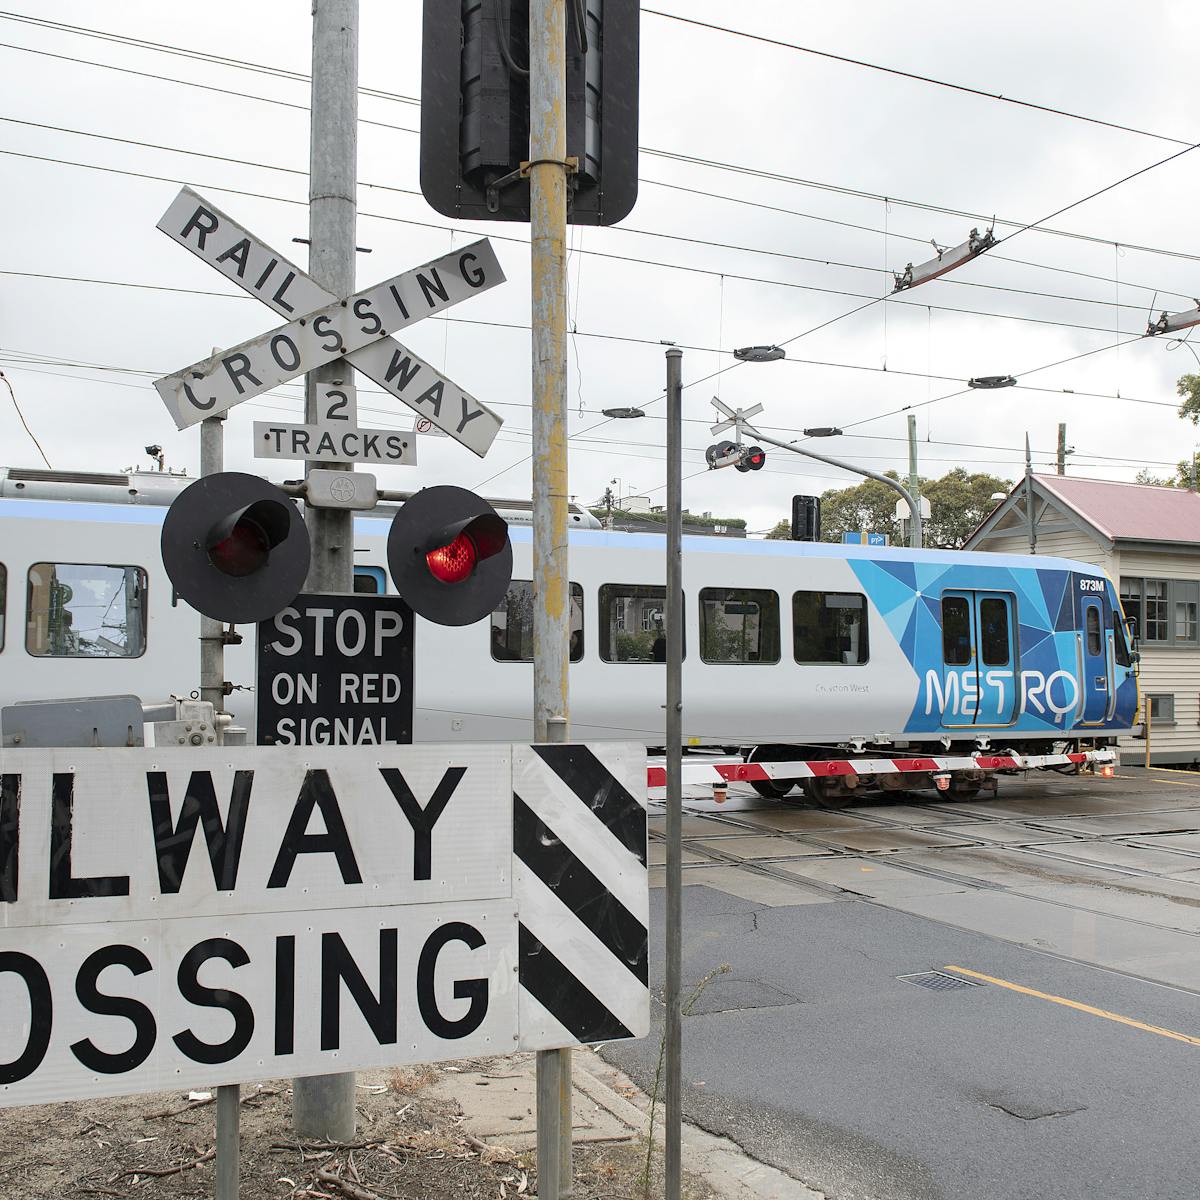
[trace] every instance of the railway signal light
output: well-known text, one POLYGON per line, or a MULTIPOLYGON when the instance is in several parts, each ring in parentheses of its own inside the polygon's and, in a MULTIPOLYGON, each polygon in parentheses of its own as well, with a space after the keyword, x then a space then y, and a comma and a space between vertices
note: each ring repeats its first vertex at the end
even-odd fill
POLYGON ((766 452, 759 446, 755 445, 744 449, 735 465, 738 471, 743 473, 762 469, 766 461, 766 452))
POLYGON ((476 622, 494 610, 504 597, 512 576, 512 551, 507 524, 486 501, 469 490, 449 485, 439 485, 422 490, 408 500, 394 518, 388 537, 387 558, 395 588, 416 613, 436 624, 459 626, 476 622))
MULTIPOLYGON (((529 0, 423 0, 420 181, 425 200, 440 214, 461 219, 530 221, 529 149, 530 143, 529 0)), ((568 184, 568 223, 608 226, 626 217, 636 200, 638 155, 639 11, 637 0, 575 0, 568 8, 565 36, 566 66, 566 156, 574 161, 568 184)))
POLYGON ((202 614, 227 623, 249 623, 268 619, 289 604, 301 591, 308 573, 311 555, 309 535, 294 502, 276 486, 255 476, 236 472, 224 472, 199 478, 175 498, 164 520, 161 538, 162 561, 177 595, 202 614))
POLYGON ((733 441, 723 440, 708 447, 705 453, 706 462, 712 470, 736 464, 737 460, 736 455, 739 448, 733 441))

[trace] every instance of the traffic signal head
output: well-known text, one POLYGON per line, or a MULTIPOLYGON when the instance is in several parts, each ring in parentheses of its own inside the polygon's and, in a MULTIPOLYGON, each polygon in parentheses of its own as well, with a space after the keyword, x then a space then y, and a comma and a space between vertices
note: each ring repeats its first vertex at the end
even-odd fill
POLYGON ((391 524, 387 549, 388 563, 396 589, 416 613, 437 624, 458 626, 473 623, 494 610, 506 593, 512 575, 512 551, 506 522, 480 497, 466 489, 446 484, 424 489, 405 503, 391 524))
POLYGON ((733 441, 723 440, 708 447, 705 453, 706 461, 711 469, 716 469, 733 464, 737 461, 728 457, 737 451, 737 446, 733 441))
MULTIPOLYGON (((521 164, 530 158, 529 0, 423 0, 420 180, 425 199, 440 214, 461 219, 530 221, 530 182, 521 164)), ((626 217, 636 200, 640 14, 637 0, 578 0, 566 7, 566 155, 577 160, 577 170, 568 177, 568 221, 573 224, 610 225, 626 217)))
POLYGON ((756 471, 762 469, 766 461, 766 452, 760 447, 756 445, 745 449, 736 464, 737 470, 741 472, 756 471))
POLYGON ((305 584, 311 556, 309 534, 294 502, 277 487, 257 477, 234 471, 201 477, 182 492, 172 504, 164 521, 161 540, 162 560, 176 593, 196 610, 209 617, 231 623, 253 623, 275 615, 295 598, 305 584))
POLYGON ((819 496, 798 495, 792 497, 791 540, 800 541, 821 541, 821 505, 819 496))

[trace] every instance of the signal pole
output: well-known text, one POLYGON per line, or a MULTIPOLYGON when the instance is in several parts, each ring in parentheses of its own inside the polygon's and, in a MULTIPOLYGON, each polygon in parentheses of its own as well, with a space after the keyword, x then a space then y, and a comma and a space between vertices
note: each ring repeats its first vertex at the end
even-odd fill
MULTIPOLYGON (((919 485, 917 459, 917 424, 915 414, 909 413, 907 420, 909 464, 908 490, 916 502, 920 506, 919 485)), ((912 545, 919 548, 923 542, 919 530, 910 530, 910 540, 912 545)))
MULTIPOLYGON (((315 281, 342 298, 353 294, 355 274, 358 50, 359 0, 312 0, 313 30, 310 153, 309 270, 315 281)), ((293 1080, 293 1129, 298 1138, 346 1142, 352 1138, 355 1130, 355 1074, 344 1073, 293 1080)), ((309 507, 306 514, 312 545, 311 567, 306 589, 318 592, 351 593, 353 570, 353 513, 346 510, 309 507)), ((306 423, 319 423, 317 384, 348 378, 350 366, 341 358, 312 372, 306 379, 306 423)), ((314 468, 330 469, 334 464, 308 462, 305 475, 314 468)), ((335 469, 353 470, 349 464, 335 469)))
MULTIPOLYGON (((566 75, 566 0, 531 0, 529 7, 530 217, 532 302, 532 494, 534 626, 534 741, 560 742, 567 741, 569 620, 567 525, 566 281, 565 266, 567 194, 566 75)), ((559 1200, 571 1194, 571 1051, 559 1049, 536 1053, 538 1194, 541 1200, 559 1200)))

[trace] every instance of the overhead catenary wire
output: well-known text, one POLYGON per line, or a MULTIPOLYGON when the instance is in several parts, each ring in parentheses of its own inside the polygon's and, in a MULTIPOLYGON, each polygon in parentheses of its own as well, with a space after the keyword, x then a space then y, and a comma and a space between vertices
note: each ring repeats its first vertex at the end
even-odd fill
MULTIPOLYGON (((754 177, 768 179, 803 187, 871 200, 888 200, 904 207, 962 217, 972 220, 995 220, 996 224, 1036 230, 1047 235, 1066 237, 1102 245, 1111 245, 1115 239, 1046 227, 1042 221, 1032 223, 893 196, 888 197, 862 189, 792 176, 739 164, 645 146, 638 148, 642 154, 667 160, 692 164, 754 177)), ((131 39, 79 26, 72 26, 0 12, 0 20, 7 16, 40 24, 48 24, 62 31, 109 40, 123 41, 141 48, 194 57, 202 61, 235 67, 297 82, 308 82, 310 77, 306 73, 186 50, 182 48, 140 39, 131 39)), ((385 90, 359 87, 363 94, 382 99, 414 105, 420 104, 416 98, 385 90)), ((1200 261, 1200 256, 1122 241, 1127 247, 1149 253, 1200 261)), ((287 107, 306 110, 308 106, 245 93, 230 92, 243 98, 259 99, 267 103, 280 103, 287 107)), ((381 125, 415 135, 419 130, 364 119, 364 123, 381 125)), ((102 68, 111 65, 65 56, 54 56, 102 68)), ((45 53, 9 43, 0 43, 5 48, 45 53)), ((191 81, 155 76, 166 82, 191 85, 191 81)), ((1166 139, 1186 145, 1181 139, 1166 139)), ((736 197, 723 197, 737 203, 736 197)))
POLYGON ((11 382, 2 370, 0 372, 0 379, 5 385, 9 393, 13 407, 16 412, 22 426, 30 439, 36 447, 43 461, 48 469, 52 469, 51 464, 41 444, 30 427, 21 409, 11 382))
MULTIPOLYGON (((307 179, 308 172, 304 169, 113 135, 0 115, 0 122, 174 154, 274 172, 307 179)), ((760 247, 622 225, 613 228, 614 233, 651 237, 656 239, 841 269, 865 272, 891 278, 892 271, 884 268, 824 257, 798 254, 760 247)), ((865 299, 860 293, 847 292, 793 281, 774 280, 685 264, 664 263, 642 257, 636 258, 581 248, 576 252, 709 275, 802 290, 815 290, 865 299)), ((940 281, 949 285, 1093 305, 1108 308, 1126 308, 1140 314, 1144 312, 1144 304, 1120 304, 1112 299, 1074 296, 971 280, 947 278, 940 281)), ((416 198, 422 196, 418 190, 367 180, 358 180, 358 186, 416 198)), ((112 169, 66 159, 27 155, 23 152, 4 149, 0 152, 19 157, 33 157, 40 161, 53 161, 86 169, 112 169)), ((456 227, 416 221, 411 224, 469 235, 468 231, 456 227)), ((802 217, 811 215, 747 201, 750 205, 802 217)), ((1160 288, 1126 282, 1125 286, 1180 296, 1185 293, 1172 293, 1160 288)), ((527 245, 527 240, 508 235, 492 234, 494 239, 527 245)), ((1105 277, 1087 276, 1107 283, 1113 281, 1105 277)), ((855 226, 869 232, 883 232, 864 226, 855 226)), ((1020 260, 1006 259, 1011 262, 1037 266, 1020 260)), ((913 239, 924 244, 927 239, 913 239)))

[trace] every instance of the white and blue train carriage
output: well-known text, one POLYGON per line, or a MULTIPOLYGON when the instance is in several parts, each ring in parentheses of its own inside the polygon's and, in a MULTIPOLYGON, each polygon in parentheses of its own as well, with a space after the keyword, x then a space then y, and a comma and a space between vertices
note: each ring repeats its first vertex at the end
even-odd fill
MULTIPOLYGON (((1137 706, 1136 657, 1112 582, 1090 564, 1046 557, 691 537, 684 539, 684 733, 691 746, 737 747, 749 757, 779 761, 877 754, 1007 752, 1042 754, 1087 742, 1102 747, 1131 730, 1137 706)), ((186 481, 157 475, 102 476, 0 470, 0 702, 131 692, 150 704, 198 687, 198 616, 174 598, 158 553, 165 507, 186 481)), ((633 739, 660 746, 664 738, 664 545, 661 536, 605 532, 585 513, 574 512, 570 543, 572 623, 570 680, 572 736, 581 739, 633 739)), ((531 737, 533 608, 530 528, 513 523, 514 574, 507 598, 490 619, 463 628, 417 625, 414 736, 419 741, 527 740, 531 737)), ((384 550, 391 513, 383 509, 355 518, 356 589, 391 592, 384 550)), ((226 676, 237 688, 254 687, 253 638, 227 651, 226 676)), ((253 728, 253 692, 236 690, 228 702, 239 722, 253 728)), ((356 741, 355 729, 308 724, 309 739, 356 741)), ((766 793, 787 792, 784 781, 763 784, 766 793)), ((297 724, 316 716, 297 706, 297 724)))

